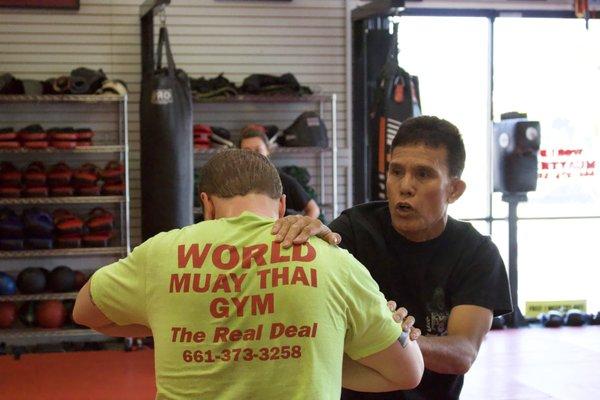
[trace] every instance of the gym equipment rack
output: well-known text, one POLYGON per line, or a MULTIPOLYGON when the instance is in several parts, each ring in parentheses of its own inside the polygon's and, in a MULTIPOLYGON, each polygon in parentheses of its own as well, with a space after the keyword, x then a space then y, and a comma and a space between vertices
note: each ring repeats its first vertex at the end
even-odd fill
MULTIPOLYGON (((66 248, 43 250, 0 251, 0 271, 17 273, 30 262, 46 267, 68 262, 75 271, 85 264, 85 272, 91 272, 94 268, 127 255, 130 249, 129 149, 128 144, 128 97, 118 95, 0 95, 0 103, 3 109, 0 113, 0 126, 13 126, 17 128, 32 123, 41 123, 46 128, 52 125, 64 125, 75 124, 96 126, 93 146, 70 149, 0 149, 0 155, 3 161, 27 163, 36 159, 47 163, 60 161, 101 162, 116 159, 125 166, 124 180, 125 188, 123 195, 115 196, 90 196, 7 198, 0 198, 0 206, 84 207, 111 206, 115 212, 115 223, 118 234, 107 247, 85 248, 66 248), (55 115, 66 115, 69 122, 58 120, 55 115)), ((52 329, 22 327, 17 321, 12 329, 0 329, 0 347, 14 346, 13 352, 17 358, 24 345, 80 341, 104 341, 113 339, 97 332, 79 327, 52 329)), ((0 302, 10 301, 14 302, 75 299, 78 292, 54 293, 0 295, 0 302)))

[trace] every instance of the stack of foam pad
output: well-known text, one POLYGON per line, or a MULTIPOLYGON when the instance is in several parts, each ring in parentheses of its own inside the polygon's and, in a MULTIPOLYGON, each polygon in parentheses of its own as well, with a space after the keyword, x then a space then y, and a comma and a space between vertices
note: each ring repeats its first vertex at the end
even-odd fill
POLYGON ((199 123, 194 125, 193 133, 194 135, 194 148, 197 150, 205 150, 211 148, 234 148, 235 145, 231 139, 231 134, 227 129, 223 128, 199 123))
POLYGON ((46 130, 39 124, 33 124, 16 131, 13 127, 6 127, 0 128, 0 149, 15 149, 24 148, 34 150, 45 149, 49 147, 60 149, 73 149, 77 147, 86 147, 92 145, 92 139, 96 133, 91 128, 57 127, 53 127, 46 130))
POLYGON ((65 162, 60 162, 47 169, 41 161, 33 161, 21 172, 13 163, 5 162, 0 163, 0 197, 8 198, 31 197, 64 196, 97 196, 101 194, 106 195, 122 195, 125 189, 124 178, 124 166, 118 161, 109 161, 103 170, 93 164, 87 163, 74 170, 69 167, 65 162))
POLYGON ((55 210, 51 213, 37 208, 31 208, 24 210, 21 216, 7 207, 2 207, 0 211, 0 250, 10 251, 61 248, 98 247, 107 247, 110 240, 115 234, 114 223, 114 216, 111 212, 99 207, 90 211, 85 220, 69 210, 61 209, 55 210))

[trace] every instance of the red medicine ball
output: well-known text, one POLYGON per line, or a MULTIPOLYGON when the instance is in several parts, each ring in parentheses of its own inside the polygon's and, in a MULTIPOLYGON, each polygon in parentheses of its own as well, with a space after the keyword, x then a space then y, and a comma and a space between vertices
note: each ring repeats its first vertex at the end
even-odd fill
POLYGON ((38 304, 35 311, 36 319, 39 326, 45 328, 58 328, 64 325, 66 318, 66 311, 62 302, 58 300, 46 300, 48 301, 43 301, 38 304))
POLYGON ((15 320, 17 313, 17 307, 15 303, 11 302, 0 302, 0 328, 8 328, 12 325, 15 320))

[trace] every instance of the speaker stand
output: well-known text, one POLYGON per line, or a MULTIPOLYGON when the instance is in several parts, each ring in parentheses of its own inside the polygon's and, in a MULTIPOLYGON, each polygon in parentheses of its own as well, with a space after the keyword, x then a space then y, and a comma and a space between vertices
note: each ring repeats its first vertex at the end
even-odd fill
POLYGON ((519 203, 527 201, 527 193, 503 193, 502 200, 508 203, 509 207, 508 219, 509 227, 509 278, 511 298, 514 312, 506 316, 506 325, 511 328, 515 328, 529 326, 520 310, 518 300, 518 270, 517 266, 518 252, 517 227, 517 207, 519 203))

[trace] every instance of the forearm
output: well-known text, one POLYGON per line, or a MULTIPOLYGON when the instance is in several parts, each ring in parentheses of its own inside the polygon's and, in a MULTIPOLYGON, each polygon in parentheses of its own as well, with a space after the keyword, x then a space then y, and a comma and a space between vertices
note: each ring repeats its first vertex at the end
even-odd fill
POLYGON ((316 202, 315 201, 311 199, 307 204, 304 209, 303 211, 306 216, 317 219, 318 218, 320 213, 320 209, 316 202))
POLYGON ((386 379, 378 372, 353 360, 344 353, 342 377, 342 386, 347 389, 364 392, 386 392, 400 389, 399 385, 386 379))
POLYGON ((91 328, 103 334, 108 336, 119 337, 148 337, 152 336, 152 331, 147 327, 143 325, 134 324, 121 326, 113 323, 107 325, 91 328))
POLYGON ((419 344, 425 364, 425 368, 438 373, 445 374, 461 375, 467 372, 476 358, 477 354, 477 350, 468 339, 458 336, 421 336, 417 341, 419 344))

